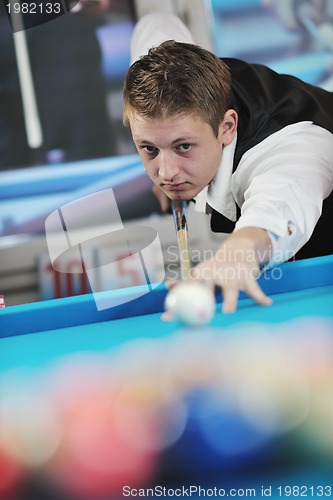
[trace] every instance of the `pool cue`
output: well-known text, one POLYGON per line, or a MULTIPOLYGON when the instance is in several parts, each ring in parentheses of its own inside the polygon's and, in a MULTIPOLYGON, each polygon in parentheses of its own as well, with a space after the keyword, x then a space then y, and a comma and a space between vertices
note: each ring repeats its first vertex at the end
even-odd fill
MULTIPOLYGON (((13 32, 13 36, 15 52, 18 70, 20 88, 22 99, 26 133, 28 144, 31 149, 36 149, 40 147, 43 141, 42 132, 35 94, 27 43, 22 16, 21 12, 17 13, 12 12, 11 17, 13 32)), ((13 8, 14 1, 10 0, 11 8, 13 8)))
POLYGON ((188 229, 187 220, 187 203, 180 201, 173 201, 171 203, 174 220, 177 237, 180 260, 181 276, 182 280, 186 280, 190 278, 191 266, 189 247, 188 229))

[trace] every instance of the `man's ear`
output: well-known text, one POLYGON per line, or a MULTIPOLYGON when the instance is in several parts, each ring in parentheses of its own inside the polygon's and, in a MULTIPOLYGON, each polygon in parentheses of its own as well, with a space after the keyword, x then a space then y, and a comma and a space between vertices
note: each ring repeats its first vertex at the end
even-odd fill
POLYGON ((219 128, 219 135, 221 138, 222 145, 224 146, 230 145, 233 140, 237 130, 238 120, 238 115, 236 111, 232 109, 228 109, 225 114, 219 128))

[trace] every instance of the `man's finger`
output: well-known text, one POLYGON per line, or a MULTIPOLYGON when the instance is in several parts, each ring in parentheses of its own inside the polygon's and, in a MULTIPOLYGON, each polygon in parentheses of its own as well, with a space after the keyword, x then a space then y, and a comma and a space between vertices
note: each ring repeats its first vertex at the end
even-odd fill
POLYGON ((230 286, 222 288, 223 296, 222 312, 225 313, 234 313, 237 308, 237 304, 239 295, 239 291, 237 287, 233 287, 230 286))
POLYGON ((167 311, 163 313, 162 314, 160 318, 160 319, 165 322, 170 322, 175 320, 175 318, 173 314, 169 311, 167 311))
POLYGON ((252 280, 247 283, 247 285, 245 291, 249 297, 250 297, 256 302, 261 305, 270 305, 273 303, 272 299, 265 294, 262 290, 258 284, 256 280, 252 280))
POLYGON ((172 289, 174 287, 181 282, 179 281, 181 280, 175 279, 168 279, 170 280, 166 280, 165 285, 168 290, 172 289))

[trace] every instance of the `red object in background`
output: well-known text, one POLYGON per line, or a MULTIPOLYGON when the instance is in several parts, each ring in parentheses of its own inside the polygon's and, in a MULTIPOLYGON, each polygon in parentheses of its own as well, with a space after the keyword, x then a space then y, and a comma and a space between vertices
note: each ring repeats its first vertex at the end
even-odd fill
POLYGON ((9 456, 5 450, 0 447, 0 472, 1 470, 0 479, 0 500, 5 500, 17 498, 17 493, 23 481, 25 472, 23 466, 13 458, 9 456))
POLYGON ((3 295, 0 295, 0 308, 4 308, 6 307, 5 304, 5 299, 3 295))

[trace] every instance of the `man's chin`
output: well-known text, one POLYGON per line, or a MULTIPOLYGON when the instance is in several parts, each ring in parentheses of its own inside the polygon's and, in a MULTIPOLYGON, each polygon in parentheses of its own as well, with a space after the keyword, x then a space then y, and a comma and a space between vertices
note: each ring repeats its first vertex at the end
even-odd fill
POLYGON ((200 192, 193 189, 190 190, 188 189, 186 190, 172 191, 168 190, 164 190, 164 192, 170 200, 175 201, 190 201, 200 192))
POLYGON ((173 195, 168 194, 168 197, 173 201, 190 201, 194 198, 188 193, 178 193, 176 194, 171 194, 173 195))

